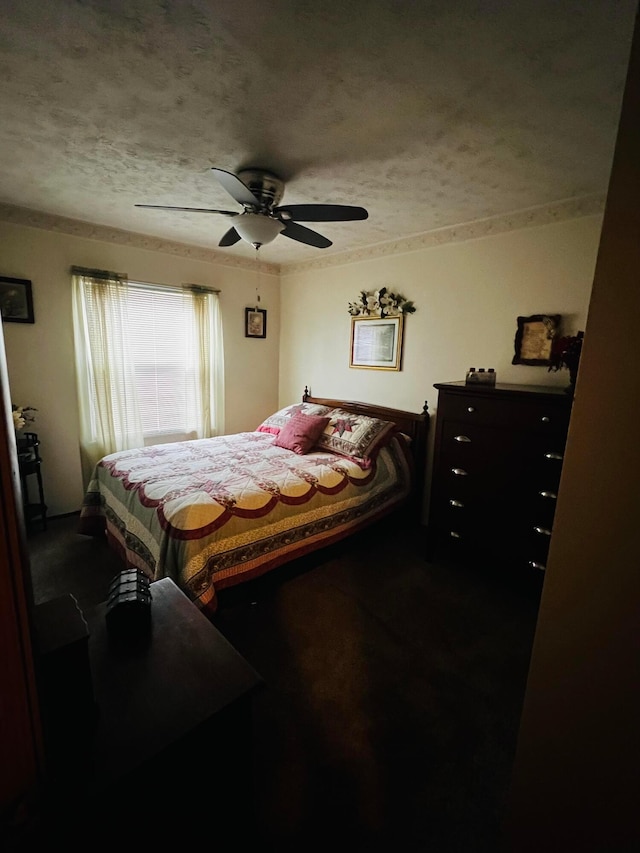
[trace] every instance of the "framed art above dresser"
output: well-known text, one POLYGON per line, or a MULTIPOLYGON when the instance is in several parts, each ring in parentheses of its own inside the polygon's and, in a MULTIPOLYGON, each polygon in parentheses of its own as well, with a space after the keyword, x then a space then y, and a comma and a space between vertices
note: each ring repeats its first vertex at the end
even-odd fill
POLYGON ((433 468, 428 525, 428 558, 459 561, 521 573, 544 572, 552 534, 557 497, 573 399, 561 387, 502 384, 470 387, 461 381, 434 384, 438 394, 433 468))

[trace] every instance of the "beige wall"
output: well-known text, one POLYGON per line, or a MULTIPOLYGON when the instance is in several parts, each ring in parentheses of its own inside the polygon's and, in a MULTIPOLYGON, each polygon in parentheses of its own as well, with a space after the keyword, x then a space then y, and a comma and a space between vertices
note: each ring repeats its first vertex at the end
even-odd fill
POLYGON ((419 412, 426 400, 433 415, 436 409, 435 382, 462 379, 469 366, 496 368, 499 382, 566 385, 567 373, 549 373, 544 367, 512 366, 517 315, 560 313, 571 331, 584 328, 601 226, 601 216, 585 217, 397 255, 280 276, 217 264, 170 254, 0 222, 1 274, 33 281, 36 324, 3 324, 13 401, 38 407, 36 427, 42 441, 45 484, 51 515, 78 510, 82 497, 78 442, 69 267, 73 264, 124 271, 132 278, 168 283, 197 282, 220 288, 225 340, 227 433, 251 429, 273 409, 299 399, 306 384, 316 395, 355 399, 419 412), (384 286, 416 302, 417 313, 406 317, 402 371, 396 372, 349 369, 350 318, 346 307, 363 290, 371 291, 384 286), (267 340, 244 338, 244 306, 254 304, 258 274, 263 307, 269 311, 267 340))
POLYGON ((282 405, 298 395, 306 383, 319 396, 345 397, 419 412, 425 400, 435 409, 436 399, 433 383, 463 379, 468 367, 495 367, 500 382, 535 384, 566 384, 567 373, 549 373, 545 367, 512 366, 517 315, 561 313, 571 330, 584 329, 601 225, 600 215, 546 225, 369 261, 281 276, 282 321, 280 369, 280 401, 282 405), (346 309, 362 290, 372 291, 384 286, 416 302, 417 312, 406 317, 402 371, 392 372, 349 368, 350 316, 346 309))
MULTIPOLYGON (((496 368, 499 383, 567 385, 567 371, 549 372, 546 367, 512 365, 517 317, 542 313, 561 314, 568 331, 584 330, 600 234, 602 216, 585 217, 402 254, 282 276, 281 299, 280 405, 297 397, 306 384, 315 395, 359 400, 420 412, 426 399, 433 416, 437 407, 436 382, 461 380, 470 366, 496 368), (351 318, 347 311, 348 303, 356 300, 361 290, 372 291, 384 286, 415 302, 417 312, 406 317, 402 371, 396 372, 348 368, 351 318)), ((430 445, 436 431, 430 430, 430 445)))
POLYGON ((173 284, 190 282, 219 287, 224 330, 225 364, 226 432, 250 430, 278 406, 279 290, 277 277, 268 273, 229 267, 155 251, 114 244, 0 222, 0 275, 32 280, 35 324, 3 323, 12 399, 16 405, 34 405, 38 410, 34 427, 41 439, 46 497, 51 516, 78 510, 82 499, 82 485, 78 447, 77 424, 78 420, 73 347, 70 268, 73 264, 125 272, 133 279, 173 284), (244 307, 255 304, 258 275, 262 307, 268 310, 267 339, 244 338, 244 307))

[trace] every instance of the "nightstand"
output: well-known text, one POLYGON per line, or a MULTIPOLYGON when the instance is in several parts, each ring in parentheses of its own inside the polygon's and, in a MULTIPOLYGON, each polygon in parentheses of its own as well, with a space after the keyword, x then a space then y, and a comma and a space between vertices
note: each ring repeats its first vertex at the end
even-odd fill
POLYGON ((31 527, 36 520, 40 519, 44 530, 46 528, 46 519, 47 507, 45 501, 41 469, 42 461, 39 452, 40 442, 36 433, 30 432, 24 432, 17 439, 18 460, 25 521, 27 527, 31 527), (36 479, 37 498, 32 500, 29 493, 29 478, 34 475, 36 479))

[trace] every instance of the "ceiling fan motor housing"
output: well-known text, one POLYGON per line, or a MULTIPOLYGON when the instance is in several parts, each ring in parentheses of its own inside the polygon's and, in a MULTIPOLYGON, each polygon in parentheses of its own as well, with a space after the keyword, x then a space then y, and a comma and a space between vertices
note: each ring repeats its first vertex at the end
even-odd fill
POLYGON ((284 193, 284 182, 278 177, 272 173, 261 169, 254 168, 238 171, 237 176, 250 190, 257 198, 260 202, 263 208, 269 210, 278 205, 282 198, 284 193))

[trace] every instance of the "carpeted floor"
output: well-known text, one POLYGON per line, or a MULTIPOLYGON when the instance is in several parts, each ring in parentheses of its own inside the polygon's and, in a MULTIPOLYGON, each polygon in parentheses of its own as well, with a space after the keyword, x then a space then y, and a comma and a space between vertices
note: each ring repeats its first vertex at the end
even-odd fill
MULTIPOLYGON (((496 853, 501 849, 500 828, 510 776, 540 594, 540 581, 499 577, 487 571, 427 563, 424 557, 424 529, 410 530, 392 520, 247 586, 222 592, 214 623, 266 681, 254 701, 256 821, 260 851, 307 851, 350 846, 354 851, 393 850, 447 853, 496 853)), ((35 603, 72 592, 81 609, 105 600, 109 582, 122 568, 104 543, 77 534, 74 517, 50 520, 47 531, 34 531, 29 538, 35 603)), ((218 844, 220 819, 212 805, 211 836, 215 849, 235 849, 218 844)))

